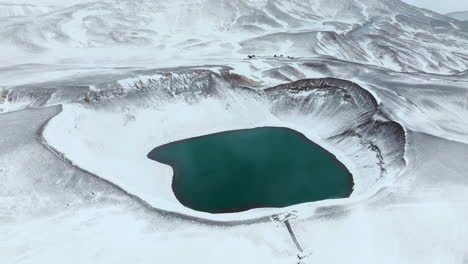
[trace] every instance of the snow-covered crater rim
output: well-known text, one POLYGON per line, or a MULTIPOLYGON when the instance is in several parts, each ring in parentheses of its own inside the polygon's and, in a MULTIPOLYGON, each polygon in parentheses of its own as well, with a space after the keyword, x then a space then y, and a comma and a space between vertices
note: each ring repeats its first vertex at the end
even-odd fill
MULTIPOLYGON (((303 80, 263 91, 257 98, 252 93, 229 88, 215 80, 210 82, 210 92, 214 92, 219 96, 199 98, 199 103, 188 103, 177 100, 164 104, 157 109, 144 109, 128 106, 125 111, 132 109, 129 113, 117 113, 78 104, 65 105, 62 112, 48 123, 43 134, 44 139, 50 147, 81 168, 121 188, 126 192, 142 200, 152 207, 202 221, 217 221, 227 223, 242 223, 266 220, 273 214, 295 210, 303 217, 311 217, 331 206, 347 206, 369 198, 386 186, 399 174, 404 166, 401 162, 401 149, 386 149, 396 142, 386 142, 381 140, 399 129, 392 121, 383 121, 374 119, 379 108, 368 92, 353 83, 334 79, 322 79, 318 80, 303 80), (230 130, 253 128, 261 126, 271 126, 286 127, 298 131, 336 156, 353 174, 357 183, 367 187, 356 191, 349 199, 331 200, 302 204, 280 209, 256 209, 240 213, 217 215, 192 211, 177 202, 171 188, 172 170, 168 165, 155 165, 153 161, 130 160, 134 165, 129 169, 121 166, 118 161, 126 160, 132 156, 145 156, 152 148, 180 139, 230 130), (330 113, 340 125, 329 128, 330 124, 326 124, 328 136, 318 134, 308 126, 308 122, 314 125, 329 119, 330 113), (126 138, 138 139, 130 147, 125 144, 116 147, 111 143, 120 142, 126 138), (159 131, 161 127, 148 124, 147 119, 165 123, 164 131, 159 131), (361 162, 372 157, 378 163, 371 168, 361 162), (122 127, 122 114, 133 116, 133 120, 122 127), (357 108, 352 116, 347 111, 344 119, 339 116, 347 108, 352 109, 357 108), (181 124, 192 127, 192 131, 180 131, 181 124), (136 182, 134 177, 127 175, 147 175, 139 178, 143 182, 136 182), (205 120, 209 113, 211 120, 219 120, 213 124, 205 120), (173 113, 174 120, 167 120, 167 113, 173 113), (340 122, 349 123, 355 119, 351 126, 341 126, 340 122), (324 108, 319 102, 336 106, 324 108), (164 179, 154 179, 154 175, 160 174, 164 179), (290 104, 299 100, 303 104, 290 104), (184 117, 189 112, 191 120, 184 117), (105 157, 102 153, 113 153, 105 157), (361 160, 353 158, 355 153, 361 160), (376 184, 369 183, 375 180, 380 183, 376 184), (393 129, 385 131, 389 127, 393 129)), ((159 87, 159 92, 166 87, 159 87)))

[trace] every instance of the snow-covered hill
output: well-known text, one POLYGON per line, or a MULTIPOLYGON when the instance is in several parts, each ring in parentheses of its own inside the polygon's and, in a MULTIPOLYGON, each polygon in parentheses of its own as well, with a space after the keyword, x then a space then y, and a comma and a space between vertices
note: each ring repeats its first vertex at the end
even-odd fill
POLYGON ((447 16, 448 16, 461 21, 468 21, 468 11, 458 11, 460 12, 456 12, 448 13, 447 16))
MULTIPOLYGON (((82 62, 82 57, 91 57, 103 61, 111 57, 113 61, 133 62, 143 60, 151 64, 161 60, 172 61, 196 58, 226 59, 243 57, 250 53, 268 56, 282 54, 300 57, 330 56, 342 60, 382 66, 400 71, 418 71, 444 73, 466 70, 468 59, 465 52, 468 48, 468 29, 456 20, 407 5, 397 0, 382 1, 372 0, 327 1, 323 0, 314 1, 244 0, 195 0, 158 1, 142 0, 106 0, 81 4, 58 10, 40 17, 15 21, 0 21, 0 45, 19 47, 21 53, 27 52, 35 56, 23 56, 28 62, 46 60, 82 62)), ((3 61, 21 60, 21 56, 14 56, 9 53, 3 61)))
POLYGON ((45 6, 39 6, 24 4, 16 4, 0 3, 0 18, 22 17, 27 16, 35 16, 45 14, 50 12, 54 10, 54 8, 53 7, 45 6))

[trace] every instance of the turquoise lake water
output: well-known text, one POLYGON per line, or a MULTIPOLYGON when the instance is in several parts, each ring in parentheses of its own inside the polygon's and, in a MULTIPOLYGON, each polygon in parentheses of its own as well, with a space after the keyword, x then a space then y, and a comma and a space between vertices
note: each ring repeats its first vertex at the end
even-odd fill
POLYGON ((230 131, 174 142, 156 148, 147 156, 152 160, 169 165, 174 169, 174 175, 172 187, 177 198, 184 206, 199 211, 213 213, 220 213, 239 212, 255 208, 276 207, 283 207, 308 202, 349 197, 352 192, 353 183, 352 176, 343 164, 336 159, 333 155, 309 140, 302 133, 286 128, 265 127, 252 129, 230 131))

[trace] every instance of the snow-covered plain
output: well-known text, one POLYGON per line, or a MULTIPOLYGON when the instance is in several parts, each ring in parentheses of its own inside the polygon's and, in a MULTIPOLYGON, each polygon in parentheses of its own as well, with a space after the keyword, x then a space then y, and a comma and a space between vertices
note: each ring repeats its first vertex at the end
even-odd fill
POLYGON ((291 222, 300 243, 313 254, 305 261, 317 263, 468 263, 468 229, 464 223, 468 198, 468 37, 466 23, 393 0, 304 1, 250 0, 221 1, 207 0, 148 1, 144 0, 55 2, 46 0, 34 3, 25 1, 0 4, 0 191, 0 236, 7 238, 0 242, 0 263, 155 263, 297 263, 296 249, 284 227, 268 220, 273 213, 296 211, 299 218, 291 222), (172 168, 145 158, 154 147, 176 140, 227 130, 261 126, 285 126, 299 131, 337 156, 352 172, 356 188, 349 199, 331 200, 277 209, 257 209, 241 213, 215 215, 193 211, 179 204, 171 189, 172 168), (246 54, 256 54, 255 59, 246 59, 246 54))

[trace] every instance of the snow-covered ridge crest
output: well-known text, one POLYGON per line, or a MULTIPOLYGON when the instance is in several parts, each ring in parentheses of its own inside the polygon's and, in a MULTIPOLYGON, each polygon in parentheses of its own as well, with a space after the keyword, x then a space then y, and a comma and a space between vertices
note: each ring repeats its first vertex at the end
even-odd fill
POLYGON ((50 147, 61 153, 74 164, 122 188, 127 192, 140 198, 153 207, 163 210, 215 221, 252 220, 290 209, 258 209, 237 214, 214 215, 194 211, 184 207, 178 202, 171 188, 172 168, 150 160, 145 157, 154 147, 182 139, 229 130, 268 126, 288 127, 299 131, 337 156, 353 174, 355 185, 352 197, 341 201, 329 201, 293 206, 299 208, 310 208, 304 217, 310 216, 319 207, 334 204, 351 203, 366 197, 395 180, 405 167, 404 153, 405 133, 402 127, 379 114, 379 107, 372 95, 356 84, 338 79, 308 79, 264 90, 256 90, 240 86, 243 80, 227 71, 214 72, 206 70, 186 70, 172 73, 156 74, 152 77, 147 76, 131 84, 127 82, 113 82, 110 87, 128 87, 121 93, 102 94, 97 100, 86 100, 78 104, 64 104, 63 112, 49 122, 43 135, 50 147))

